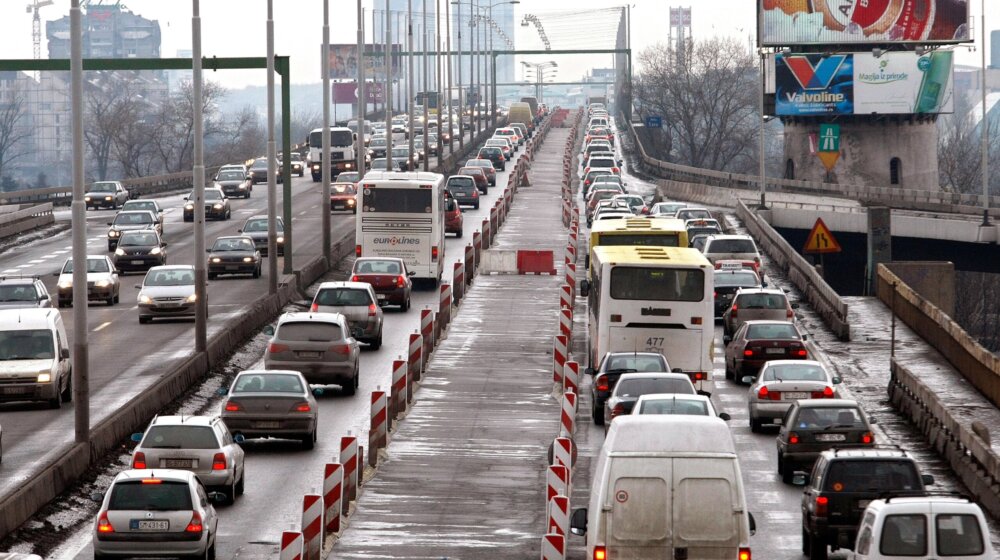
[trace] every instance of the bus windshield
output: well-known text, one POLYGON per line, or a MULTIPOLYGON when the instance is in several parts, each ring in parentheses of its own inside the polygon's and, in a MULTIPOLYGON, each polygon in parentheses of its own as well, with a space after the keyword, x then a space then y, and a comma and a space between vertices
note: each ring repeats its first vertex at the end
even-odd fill
POLYGON ((704 272, 699 269, 672 269, 623 266, 612 268, 610 279, 610 294, 612 299, 625 300, 674 301, 696 302, 705 299, 705 283, 704 272))
POLYGON ((432 213, 433 190, 429 189, 405 189, 381 187, 376 188, 366 187, 363 194, 363 212, 392 213, 432 213))
POLYGON ((603 246, 655 246, 676 247, 680 247, 679 236, 677 233, 662 234, 640 234, 601 234, 599 240, 599 244, 603 246))

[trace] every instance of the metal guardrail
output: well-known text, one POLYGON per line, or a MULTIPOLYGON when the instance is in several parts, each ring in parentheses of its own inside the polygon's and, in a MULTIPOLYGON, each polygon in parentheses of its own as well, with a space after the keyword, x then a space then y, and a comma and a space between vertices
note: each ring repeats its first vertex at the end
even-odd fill
POLYGON ((52 203, 44 203, 24 208, 9 211, 5 210, 0 213, 0 239, 8 237, 43 226, 48 225, 54 222, 53 209, 52 203))
MULTIPOLYGON (((183 172, 147 177, 128 179, 120 181, 133 198, 183 188, 193 188, 193 172, 183 172)), ((49 202, 60 205, 69 204, 72 199, 72 186, 65 186, 4 192, 0 192, 0 204, 16 204, 38 202, 49 202)), ((211 184, 211 179, 219 169, 218 167, 206 168, 206 184, 211 184)))

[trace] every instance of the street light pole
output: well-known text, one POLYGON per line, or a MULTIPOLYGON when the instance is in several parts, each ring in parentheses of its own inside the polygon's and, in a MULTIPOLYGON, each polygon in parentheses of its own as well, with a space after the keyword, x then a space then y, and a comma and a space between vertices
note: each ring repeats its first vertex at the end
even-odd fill
MULTIPOLYGON (((278 285, 277 250, 277 197, 276 174, 275 111, 274 84, 274 51, 273 18, 273 0, 268 0, 267 9, 266 37, 267 47, 267 142, 266 146, 268 171, 267 176, 268 238, 269 281, 269 293, 276 294, 278 285)), ((195 202, 196 219, 196 231, 204 232, 204 203, 195 202)), ((204 248, 199 248, 196 242, 196 263, 204 261, 204 248)), ((323 154, 321 160, 324 167, 329 165, 328 154, 323 154)), ((204 302, 200 296, 197 301, 204 302)))
POLYGON ((428 50, 428 35, 430 31, 430 27, 427 20, 427 0, 423 0, 422 16, 423 26, 422 42, 423 48, 422 64, 424 89, 423 113, 423 138, 424 154, 423 163, 424 171, 429 171, 429 155, 428 151, 429 123, 429 110, 430 78, 428 70, 429 59, 428 50))
MULTIPOLYGON (((464 87, 462 77, 464 46, 462 32, 464 25, 463 25, 461 9, 463 3, 459 2, 454 2, 458 5, 456 26, 458 35, 458 73, 457 77, 459 94, 459 131, 460 129, 459 142, 460 150, 464 150, 464 139, 465 135, 464 122, 464 115, 467 104, 467 93, 464 87)), ((470 131, 471 129, 471 115, 470 117, 470 131)))
MULTIPOLYGON (((444 150, 443 141, 443 131, 446 123, 442 105, 443 98, 442 83, 443 85, 442 74, 441 43, 441 0, 435 0, 435 45, 436 49, 435 64, 436 78, 435 87, 438 109, 438 147, 437 154, 439 170, 443 168, 443 154, 444 150)), ((450 124, 448 124, 448 129, 450 133, 450 124)), ((446 3, 451 0, 445 0, 446 3)))
POLYGON ((983 219, 982 226, 990 226, 989 211, 990 206, 989 197, 989 155, 988 137, 989 123, 987 118, 986 91, 987 80, 986 75, 986 23, 985 0, 982 0, 981 32, 982 36, 981 47, 982 64, 981 71, 982 104, 981 145, 982 188, 983 198, 983 219))
MULTIPOLYGON (((391 16, 389 17, 390 0, 385 0, 385 35, 383 59, 383 63, 385 70, 386 80, 383 105, 385 109, 385 124, 389 139, 391 138, 392 124, 391 80, 392 72, 391 16)), ((393 170, 391 142, 390 141, 386 154, 387 170, 393 170)), ((363 136, 363 130, 359 130, 359 137, 363 136)))
MULTIPOLYGON (((82 31, 80 0, 71 0, 71 93, 72 143, 73 159, 72 164, 73 186, 72 215, 72 300, 74 304, 74 331, 71 380, 74 401, 75 443, 88 444, 90 431, 89 398, 89 356, 87 312, 87 267, 85 185, 84 165, 82 31)), ((62 399, 57 388, 55 398, 62 399)))
MULTIPOLYGON (((358 65, 357 90, 357 103, 358 121, 362 123, 366 122, 367 112, 367 103, 365 77, 365 58, 364 21, 364 11, 362 5, 362 0, 357 0, 358 25, 357 34, 358 65)), ((360 135, 355 142, 356 158, 356 164, 359 174, 363 176, 365 169, 365 165, 364 142, 360 135)), ((324 154, 323 162, 328 162, 326 158, 329 154, 324 154)))
MULTIPOLYGON (((323 108, 322 153, 326 154, 330 153, 330 107, 331 101, 329 61, 329 0, 323 0, 323 24, 322 28, 323 38, 322 56, 323 108)), ((330 204, 331 188, 330 165, 322 165, 322 187, 321 194, 323 255, 328 267, 333 267, 332 254, 331 211, 330 204)), ((359 130, 363 130, 364 116, 358 118, 359 130)), ((276 253, 270 259, 276 260, 276 253)))
POLYGON ((766 129, 765 101, 764 96, 766 89, 765 64, 766 59, 764 51, 760 51, 760 63, 761 69, 760 73, 761 81, 760 83, 761 87, 759 94, 760 100, 760 128, 759 133, 760 137, 759 146, 759 180, 760 200, 759 209, 763 210, 767 210, 766 201, 766 139, 765 135, 766 129))
POLYGON ((473 83, 475 84, 475 104, 470 117, 470 125, 472 124, 471 118, 475 119, 475 126, 471 128, 473 132, 473 136, 478 135, 481 130, 479 106, 481 95, 481 88, 480 67, 481 63, 479 50, 480 46, 478 19, 478 11, 479 7, 478 2, 473 2, 470 6, 473 12, 470 16, 470 28, 475 20, 476 24, 476 29, 473 33, 472 42, 473 59, 475 66, 473 83))
MULTIPOLYGON (((415 134, 414 130, 415 118, 415 107, 414 103, 416 91, 414 63, 414 54, 413 19, 412 8, 413 0, 408 0, 408 29, 407 33, 408 41, 408 71, 407 88, 408 92, 407 107, 408 119, 406 138, 408 142, 408 153, 412 154, 414 151, 414 144, 415 134)), ((389 139, 393 138, 390 129, 389 139)))
MULTIPOLYGON (((192 32, 192 69, 193 137, 193 179, 195 195, 194 207, 195 257, 195 353, 205 352, 207 345, 207 322, 208 318, 205 237, 205 175, 203 141, 203 88, 200 9, 199 0, 193 0, 192 32)), ((271 84, 270 90, 273 102, 273 51, 267 62, 272 65, 272 69, 269 73, 271 84)), ((269 10, 268 21, 268 37, 273 40, 270 14, 269 10)), ((269 178, 273 176, 269 168, 269 178)), ((273 146, 273 129, 271 138, 273 146)))
MULTIPOLYGON (((446 101, 446 106, 448 114, 448 136, 449 140, 448 145, 449 151, 449 155, 453 152, 454 140, 454 128, 452 106, 452 63, 453 57, 452 53, 450 7, 451 1, 445 0, 446 39, 447 50, 448 54, 447 59, 446 101)), ((461 137, 461 125, 459 128, 461 137)))

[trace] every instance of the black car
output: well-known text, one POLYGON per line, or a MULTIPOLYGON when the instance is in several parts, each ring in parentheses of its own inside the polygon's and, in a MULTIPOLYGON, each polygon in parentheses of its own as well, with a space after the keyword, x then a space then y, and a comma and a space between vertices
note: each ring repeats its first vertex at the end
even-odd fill
POLYGON ((108 246, 108 251, 114 251, 117 246, 119 238, 127 231, 141 230, 151 229, 160 232, 160 224, 159 217, 152 212, 147 210, 121 211, 117 213, 112 221, 106 222, 110 227, 107 234, 108 246))
POLYGON ((227 197, 233 197, 250 198, 251 195, 253 182, 243 173, 234 169, 220 171, 215 178, 215 183, 214 187, 222 190, 227 197))
POLYGON ((604 404, 611 395, 621 375, 626 373, 645 372, 669 372, 669 366, 664 356, 658 353, 642 352, 607 352, 601 361, 598 369, 588 368, 584 372, 595 377, 591 385, 592 417, 595 424, 604 425, 604 404))
POLYGON ((414 148, 415 152, 411 154, 408 147, 403 146, 392 148, 391 152, 393 165, 398 171, 411 171, 417 169, 421 158, 419 152, 414 148))
MULTIPOLYGON (((796 400, 784 415, 776 441, 778 453, 778 472, 786 483, 792 483, 796 470, 809 470, 822 452, 832 448, 874 447, 875 439, 870 421, 856 401, 844 399, 825 398, 820 394, 814 394, 812 398, 796 400)), ((786 393, 781 398, 795 397, 793 393, 786 393)), ((766 387, 760 391, 767 391, 766 387)))
POLYGON ((631 414, 632 410, 641 395, 648 394, 674 393, 694 395, 698 394, 689 377, 682 373, 665 373, 659 372, 653 373, 638 372, 622 374, 605 403, 604 409, 605 431, 614 418, 631 414))
MULTIPOLYGON (((204 201, 205 207, 205 215, 206 219, 228 220, 231 216, 231 208, 228 199, 222 191, 218 189, 205 189, 204 201)), ((184 199, 186 202, 183 209, 183 220, 186 222, 193 222, 194 218, 194 203, 195 193, 192 192, 189 196, 184 199)))
POLYGON ((388 148, 388 142, 386 138, 375 138, 377 139, 372 139, 369 145, 369 152, 372 158, 382 158, 386 157, 386 152, 388 148))
POLYGON ((479 150, 478 157, 480 159, 485 159, 490 161, 495 169, 502 171, 505 170, 506 164, 506 159, 502 150, 498 147, 484 147, 479 150))
POLYGON ((112 257, 113 264, 122 272, 137 271, 144 272, 154 266, 167 265, 167 257, 165 249, 167 245, 155 230, 143 230, 139 231, 125 231, 118 240, 118 245, 112 257))
POLYGON ((714 304, 714 315, 719 319, 730 306, 737 290, 741 288, 759 288, 764 286, 754 271, 746 269, 741 270, 716 270, 714 274, 714 289, 715 293, 714 304))
MULTIPOLYGON (((262 256, 266 257, 268 254, 268 217, 265 215, 255 215, 246 219, 243 225, 238 231, 253 240, 255 246, 262 256)), ((277 252, 278 256, 284 256, 283 220, 282 217, 276 217, 277 252)))
POLYGON ((802 551, 812 560, 827 560, 829 547, 853 549, 862 516, 871 500, 890 497, 927 495, 926 486, 934 483, 933 476, 920 474, 915 459, 899 448, 877 448, 873 449, 853 449, 824 451, 819 457, 808 481, 797 480, 806 484, 802 499, 802 551))
MULTIPOLYGON (((251 165, 248 173, 252 184, 268 182, 268 162, 267 158, 257 158, 251 165)), ((276 180, 279 184, 283 182, 283 177, 279 166, 276 173, 276 180)))
POLYGON ((221 274, 249 274, 254 278, 259 278, 261 274, 261 255, 256 249, 254 241, 249 236, 227 236, 218 238, 208 251, 208 260, 207 273, 209 279, 214 279, 221 274))
POLYGON ((114 181, 102 181, 93 183, 87 190, 84 197, 85 205, 86 209, 96 209, 104 207, 117 209, 127 201, 130 197, 128 192, 120 182, 114 181))
POLYGON ((463 175, 452 175, 448 180, 446 184, 446 188, 459 205, 464 205, 471 206, 477 210, 480 206, 480 198, 478 189, 474 177, 463 175))

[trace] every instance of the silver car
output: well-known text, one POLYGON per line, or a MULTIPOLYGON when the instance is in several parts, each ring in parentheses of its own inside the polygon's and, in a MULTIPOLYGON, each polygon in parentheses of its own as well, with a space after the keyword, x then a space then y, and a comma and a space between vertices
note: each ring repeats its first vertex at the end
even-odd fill
MULTIPOLYGON (((87 255, 87 285, 88 301, 104 301, 110 306, 119 302, 120 286, 119 272, 109 257, 102 255, 87 255)), ((57 304, 59 308, 73 304, 73 258, 68 258, 60 272, 54 274, 58 277, 57 284, 58 294, 57 304)))
POLYGON ((147 199, 137 200, 130 200, 124 203, 120 211, 129 211, 144 210, 153 212, 158 218, 161 236, 163 234, 164 210, 155 199, 147 199))
POLYGON ((94 523, 93 544, 95 559, 170 556, 186 558, 215 558, 218 516, 211 502, 225 500, 222 494, 208 492, 195 474, 189 471, 164 469, 124 470, 115 477, 105 494, 93 494, 91 498, 102 503, 94 523))
POLYGON ((52 306, 50 295, 42 281, 35 277, 12 277, 10 278, 0 278, 0 309, 29 308, 47 308, 52 306))
POLYGON ((243 495, 245 482, 245 459, 243 450, 219 417, 181 415, 177 416, 156 416, 145 432, 132 434, 132 440, 139 443, 133 451, 131 466, 135 469, 182 469, 194 472, 207 487, 226 494, 226 503, 233 503, 237 495, 243 495))
POLYGON ((153 267, 148 271, 141 285, 135 285, 139 290, 137 301, 140 323, 148 323, 154 318, 195 317, 195 274, 193 265, 166 265, 153 267))
POLYGON ((702 252, 708 260, 714 264, 721 260, 738 260, 752 265, 756 273, 761 265, 760 255, 754 240, 748 235, 713 235, 708 238, 702 252))
POLYGON ((718 416, 724 420, 729 420, 730 416, 725 413, 717 413, 715 408, 709 397, 704 395, 694 395, 675 393, 665 393, 661 394, 647 394, 641 395, 632 410, 631 415, 655 414, 680 415, 718 416))
POLYGON ((340 313, 346 317, 352 335, 360 341, 366 343, 375 351, 382 345, 384 315, 372 286, 366 282, 325 282, 320 285, 312 302, 311 312, 340 313))
MULTIPOLYGON (((239 373, 226 393, 221 412, 221 417, 230 431, 238 437, 253 438, 264 438, 269 437, 300 440, 305 449, 312 449, 317 441, 318 405, 306 380, 300 372, 287 370, 248 370, 239 373)), ((323 389, 315 389, 320 395, 323 389)))
POLYGON ((750 384, 748 400, 749 410, 749 423, 752 432, 759 432, 765 423, 773 423, 777 419, 783 418, 793 403, 799 400, 819 398, 838 398, 834 385, 841 384, 841 378, 831 375, 821 363, 813 360, 773 360, 765 363, 755 380, 751 377, 744 377, 742 382, 750 384))
POLYGON ((798 305, 789 303, 787 296, 782 290, 765 288, 742 288, 737 290, 731 305, 723 314, 723 320, 724 334, 731 337, 745 321, 756 320, 787 321, 791 323, 794 319, 794 310, 798 305))
POLYGON ((264 353, 264 364, 266 369, 287 369, 301 372, 310 384, 319 385, 340 384, 343 394, 354 395, 359 385, 360 359, 359 343, 351 336, 346 317, 339 313, 311 313, 294 312, 282 314, 275 328, 267 327, 264 332, 273 336, 264 353))

